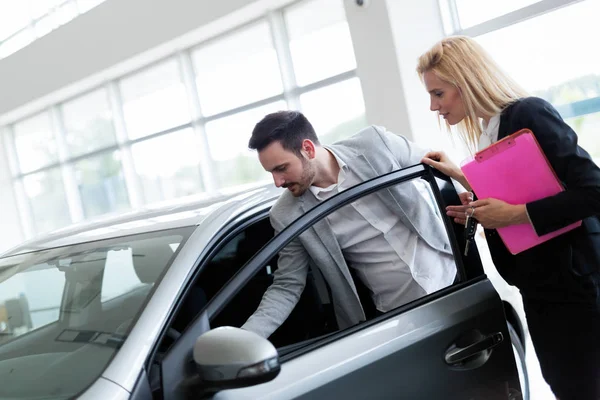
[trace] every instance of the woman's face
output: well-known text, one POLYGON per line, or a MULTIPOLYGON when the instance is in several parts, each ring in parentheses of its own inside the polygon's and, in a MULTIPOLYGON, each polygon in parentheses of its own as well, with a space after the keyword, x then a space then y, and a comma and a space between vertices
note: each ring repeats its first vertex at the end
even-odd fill
POLYGON ((430 107, 431 111, 437 111, 450 125, 454 125, 465 119, 465 112, 460 93, 456 87, 440 79, 432 71, 428 71, 423 74, 423 78, 426 89, 430 95, 430 107))

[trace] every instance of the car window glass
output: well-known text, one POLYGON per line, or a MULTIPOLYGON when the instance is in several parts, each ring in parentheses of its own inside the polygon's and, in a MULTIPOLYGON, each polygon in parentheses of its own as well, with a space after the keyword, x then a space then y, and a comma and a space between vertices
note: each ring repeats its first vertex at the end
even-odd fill
POLYGON ((65 275, 52 266, 46 263, 37 263, 28 270, 10 277, 10 269, 15 270, 19 268, 19 259, 24 257, 17 257, 8 265, 0 265, 0 305, 0 344, 4 341, 10 340, 15 335, 20 335, 58 320, 61 300, 65 283, 65 275))
POLYGON ((103 303, 119 296, 143 285, 136 273, 134 269, 131 248, 119 250, 109 250, 106 255, 106 260, 103 279, 105 284, 102 285, 101 300, 103 303))
MULTIPOLYGON (((264 299, 271 299, 269 308, 261 311, 261 315, 270 315, 274 318, 289 311, 279 305, 287 303, 286 299, 299 295, 299 300, 287 318, 269 338, 279 348, 312 340, 353 324, 340 314, 346 312, 364 313, 366 320, 432 294, 457 282, 457 268, 449 237, 444 224, 445 216, 437 205, 434 193, 428 182, 422 179, 415 179, 365 196, 341 208, 317 222, 279 253, 277 262, 269 261, 269 268, 263 267, 211 321, 211 326, 242 326, 264 299), (347 300, 341 295, 354 286, 363 309, 339 309, 347 300), (293 288, 303 286, 294 284, 306 278, 306 285, 298 291, 293 288), (289 262, 306 257, 306 263, 289 262), (308 257, 304 250, 304 245, 311 246, 308 257), (277 283, 268 291, 273 282, 277 283)), ((276 210, 275 214, 292 221, 302 214, 304 210, 276 210)), ((336 194, 325 191, 318 195, 325 199, 336 194)), ((259 319, 258 330, 269 321, 259 319)), ((446 194, 456 195, 452 187, 446 194)))
MULTIPOLYGON (((192 283, 174 320, 172 327, 178 331, 183 331, 188 324, 197 316, 208 303, 241 268, 257 252, 273 237, 274 232, 266 215, 264 219, 254 223, 244 229, 220 246, 215 255, 205 263, 200 274, 192 283)), ((263 274, 271 275, 271 265, 266 265, 263 274)), ((245 315, 244 311, 240 310, 236 315, 245 315)), ((246 304, 254 304, 248 297, 246 304)), ((268 285, 262 289, 261 295, 268 285)))
POLYGON ((0 259, 0 383, 0 398, 72 398, 97 378, 124 341, 155 286, 173 259, 172 244, 181 243, 188 237, 193 228, 182 228, 73 245, 0 259), (119 270, 123 271, 124 283, 119 280, 119 270), (129 267, 136 276, 129 275, 129 267), (107 272, 109 265, 113 272, 107 272))
MULTIPOLYGON (((148 284, 141 281, 134 265, 134 261, 139 269, 143 267, 136 264, 144 264, 152 257, 146 257, 142 255, 133 253, 131 248, 121 248, 107 251, 105 265, 103 273, 103 282, 101 294, 101 302, 103 303, 130 292, 148 285, 148 284)), ((167 257, 173 256, 180 244, 181 238, 175 236, 172 243, 160 247, 160 253, 167 257)))

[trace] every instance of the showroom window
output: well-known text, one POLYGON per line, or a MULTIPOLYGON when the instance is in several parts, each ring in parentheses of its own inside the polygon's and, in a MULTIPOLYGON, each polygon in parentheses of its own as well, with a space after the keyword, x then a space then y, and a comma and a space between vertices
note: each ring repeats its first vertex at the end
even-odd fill
MULTIPOLYGON (((270 175, 263 170, 254 152, 247 148, 249 137, 255 125, 265 114, 286 109, 301 109, 313 123, 324 143, 330 143, 353 133, 366 124, 365 108, 350 35, 342 0, 322 2, 303 0, 245 23, 235 28, 162 58, 76 95, 67 97, 27 118, 14 121, 6 126, 8 158, 16 160, 11 167, 16 196, 28 200, 26 205, 19 204, 23 228, 26 237, 89 218, 191 195, 201 198, 219 192, 231 192, 271 181, 270 175), (45 204, 52 204, 53 213, 49 216, 45 204)), ((97 4, 98 0, 47 1, 49 12, 37 10, 35 18, 42 19, 67 5, 76 4, 80 13, 97 4)), ((3 35, 31 24, 30 8, 23 6, 20 25, 16 16, 11 29, 0 24, 0 53, 4 44, 3 35)))
POLYGON ((196 83, 202 111, 206 117, 260 100, 281 94, 283 89, 281 81, 276 52, 273 46, 269 26, 265 20, 244 28, 231 34, 208 43, 193 51, 192 57, 196 74, 196 83))
POLYGON ((73 157, 111 146, 116 144, 116 137, 108 95, 105 89, 100 89, 70 101, 63 104, 62 109, 62 117, 64 125, 64 130, 68 154, 73 157))
POLYGON ((530 0, 494 2, 484 4, 471 0, 442 0, 442 5, 454 11, 453 33, 475 37, 505 71, 532 95, 543 98, 553 104, 579 136, 579 144, 590 153, 597 163, 600 159, 600 137, 596 134, 600 128, 600 54, 589 49, 589 33, 597 23, 596 16, 600 14, 600 2, 594 0, 574 1, 530 0))
POLYGON ((130 139, 135 139, 146 136, 177 126, 191 122, 191 116, 186 96, 186 92, 177 60, 172 58, 158 64, 131 75, 120 80, 119 87, 123 105, 123 111, 127 132, 130 139))

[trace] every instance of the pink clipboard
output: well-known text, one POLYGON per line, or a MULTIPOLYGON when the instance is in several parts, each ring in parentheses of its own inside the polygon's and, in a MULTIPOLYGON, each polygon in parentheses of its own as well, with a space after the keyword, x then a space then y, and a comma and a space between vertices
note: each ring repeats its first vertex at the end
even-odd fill
MULTIPOLYGON (((554 195, 564 190, 562 185, 548 161, 533 134, 529 129, 523 129, 501 140, 478 152, 474 156, 463 161, 460 168, 478 199, 495 198, 511 204, 523 204, 554 195)), ((505 227, 496 230, 510 252, 516 254, 528 249, 580 226, 581 220, 570 225, 542 236, 538 236, 530 223, 505 227)))

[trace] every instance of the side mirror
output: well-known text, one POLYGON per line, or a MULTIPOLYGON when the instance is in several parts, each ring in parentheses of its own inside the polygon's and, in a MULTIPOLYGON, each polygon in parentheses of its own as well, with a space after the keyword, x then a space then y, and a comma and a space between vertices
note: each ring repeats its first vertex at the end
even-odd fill
POLYGON ((272 380, 278 375, 280 368, 277 350, 268 340, 252 332, 232 327, 220 327, 209 331, 200 336, 196 341, 193 352, 193 356, 204 385, 213 390, 218 390, 244 387, 254 385, 272 380))

